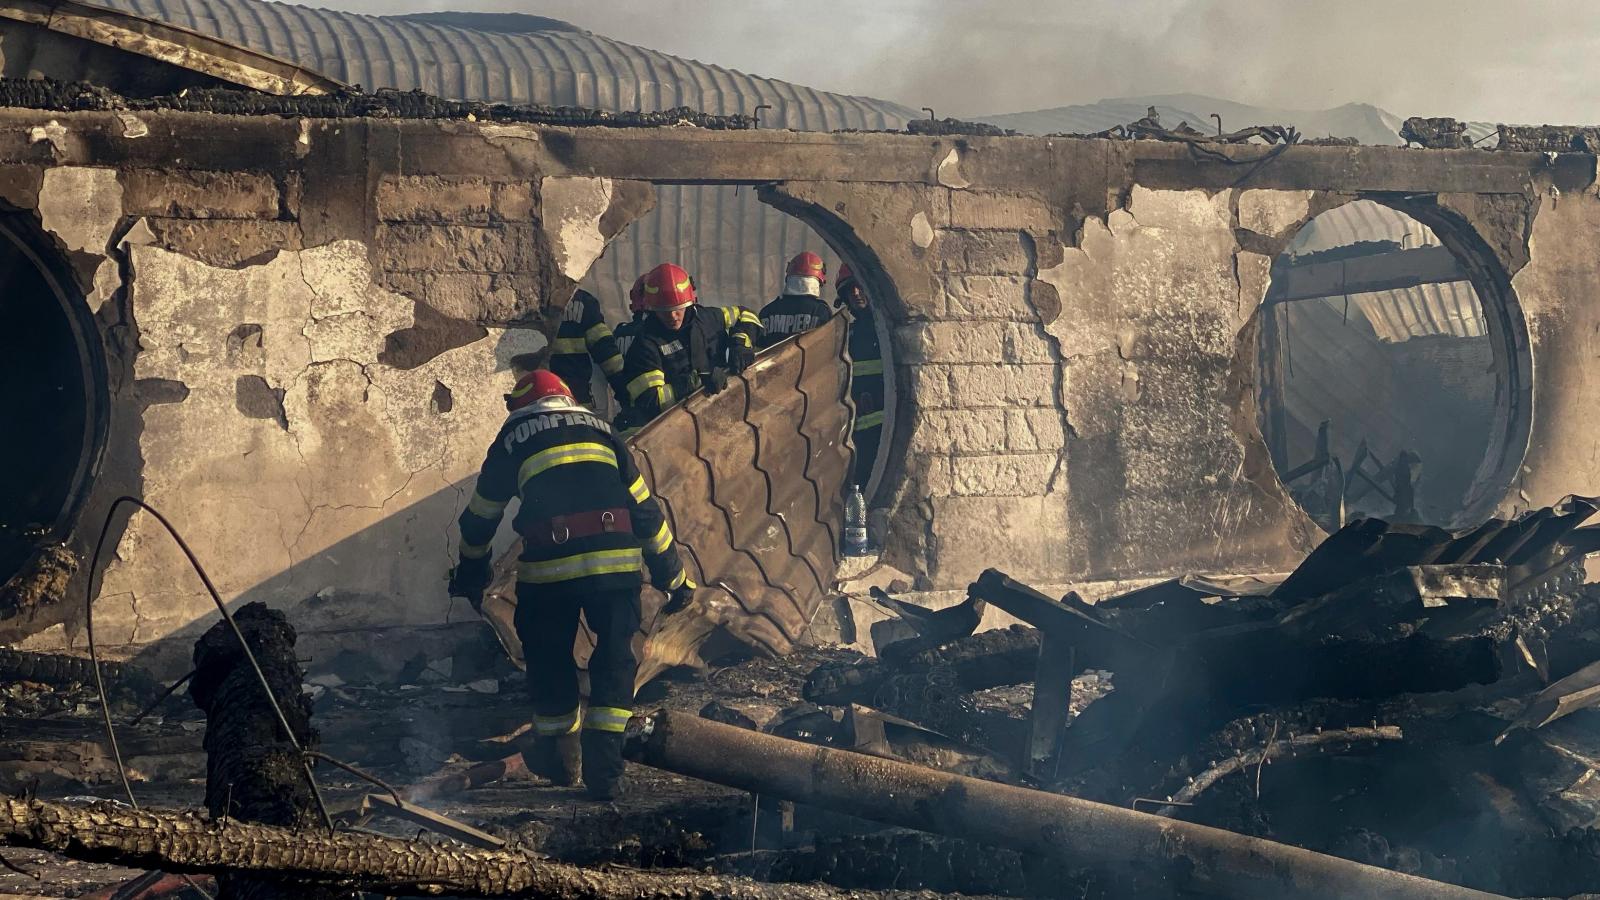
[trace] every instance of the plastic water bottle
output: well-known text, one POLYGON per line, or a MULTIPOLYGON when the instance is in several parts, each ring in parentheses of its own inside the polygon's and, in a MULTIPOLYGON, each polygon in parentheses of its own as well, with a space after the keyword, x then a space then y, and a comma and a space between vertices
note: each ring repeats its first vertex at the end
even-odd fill
POLYGON ((867 519, 867 507, 865 498, 858 485, 852 484, 846 500, 844 518, 843 551, 844 555, 854 557, 866 556, 868 548, 867 519))

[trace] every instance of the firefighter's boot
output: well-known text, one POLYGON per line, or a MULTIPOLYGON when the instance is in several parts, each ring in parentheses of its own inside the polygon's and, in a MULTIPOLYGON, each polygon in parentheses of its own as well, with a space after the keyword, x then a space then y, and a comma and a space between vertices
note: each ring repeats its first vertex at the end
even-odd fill
POLYGON ((582 733, 582 766, 584 783, 589 796, 598 800, 609 801, 617 799, 625 790, 623 751, 624 737, 622 733, 585 729, 582 733))
POLYGON ((555 736, 538 736, 523 752, 524 761, 531 774, 550 780, 556 786, 569 787, 578 783, 582 766, 582 741, 578 732, 555 736))

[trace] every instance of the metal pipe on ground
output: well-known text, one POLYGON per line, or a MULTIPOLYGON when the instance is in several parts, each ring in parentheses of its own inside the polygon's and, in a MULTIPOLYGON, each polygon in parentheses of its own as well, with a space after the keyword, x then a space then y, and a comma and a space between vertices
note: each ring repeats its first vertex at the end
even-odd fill
POLYGON ((1083 866, 1166 864, 1183 885, 1239 898, 1315 898, 1384 897, 1393 900, 1483 900, 1497 895, 1370 866, 1274 842, 1071 797, 988 782, 885 759, 796 742, 667 710, 650 718, 644 739, 630 748, 640 762, 659 769, 773 797, 812 804, 865 819, 1010 848, 1083 866))

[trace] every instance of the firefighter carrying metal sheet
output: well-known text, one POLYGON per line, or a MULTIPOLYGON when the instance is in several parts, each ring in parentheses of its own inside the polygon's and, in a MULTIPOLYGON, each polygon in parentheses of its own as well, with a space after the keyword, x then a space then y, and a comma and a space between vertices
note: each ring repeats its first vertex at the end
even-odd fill
POLYGON ((577 402, 587 405, 594 403, 591 383, 594 365, 601 369, 620 403, 626 400, 625 383, 622 379, 624 360, 611 330, 602 315, 599 300, 587 291, 578 288, 566 306, 552 346, 549 368, 569 386, 577 402))
POLYGON ((699 306, 693 282, 687 272, 675 264, 663 263, 646 274, 642 286, 644 307, 650 314, 636 333, 625 360, 624 378, 635 415, 643 422, 653 418, 680 399, 702 387, 714 394, 725 386, 728 372, 741 373, 754 361, 754 348, 763 335, 759 317, 743 307, 699 306))
POLYGON ((622 790, 624 729, 632 713, 637 662, 631 642, 640 625, 641 564, 648 569, 651 584, 669 594, 668 614, 686 606, 694 587, 682 567, 670 528, 625 445, 605 421, 576 403, 568 386, 552 372, 540 370, 521 375, 506 400, 510 414, 489 449, 470 502, 460 517, 460 562, 451 575, 451 596, 466 597, 477 609, 490 579, 490 544, 510 499, 521 500, 512 524, 524 542, 518 569, 515 627, 527 661, 528 688, 534 705, 534 742, 525 755, 531 771, 564 785, 576 784, 580 774, 591 797, 611 800, 622 790), (577 669, 572 654, 581 611, 597 642, 589 663, 588 710, 581 711, 577 669))
POLYGON ((856 452, 854 477, 857 485, 866 489, 877 455, 883 430, 885 395, 884 368, 878 333, 869 299, 862 284, 847 265, 841 265, 839 273, 836 306, 844 306, 850 315, 848 346, 851 361, 851 394, 855 409, 853 436, 856 452))
POLYGON ((766 335, 759 346, 764 349, 792 336, 817 328, 830 318, 831 312, 826 304, 820 299, 826 279, 826 268, 821 256, 807 250, 795 256, 787 265, 783 294, 762 308, 759 315, 766 335))

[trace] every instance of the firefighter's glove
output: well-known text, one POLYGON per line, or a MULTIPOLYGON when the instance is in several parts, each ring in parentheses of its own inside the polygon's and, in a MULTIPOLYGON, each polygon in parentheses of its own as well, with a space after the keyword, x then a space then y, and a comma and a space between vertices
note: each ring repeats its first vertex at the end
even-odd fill
POLYGON ((668 593, 668 601, 662 609, 662 615, 669 616, 678 613, 685 609, 693 597, 694 586, 691 581, 672 589, 668 593))
POLYGON ((721 368, 713 367, 709 372, 705 373, 702 377, 705 392, 709 395, 713 395, 722 391, 727 386, 728 373, 721 368))
POLYGON ((755 352, 752 348, 743 346, 735 346, 730 349, 729 355, 730 359, 730 366, 734 372, 741 374, 755 362, 755 352))
POLYGON ((480 611, 484 592, 490 583, 491 577, 489 558, 485 557, 480 559, 463 559, 451 570, 449 582, 449 596, 466 598, 475 611, 480 611))

